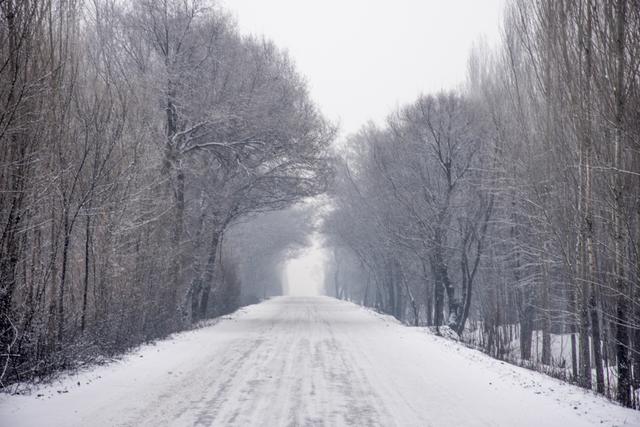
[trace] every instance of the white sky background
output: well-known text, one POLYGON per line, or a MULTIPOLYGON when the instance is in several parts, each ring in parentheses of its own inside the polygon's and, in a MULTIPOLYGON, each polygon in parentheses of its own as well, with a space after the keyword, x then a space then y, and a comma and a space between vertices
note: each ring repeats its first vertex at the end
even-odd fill
MULTIPOLYGON (((504 0, 219 0, 220 4, 236 17, 241 32, 265 37, 272 40, 281 48, 288 50, 298 69, 307 79, 312 97, 327 117, 340 125, 341 138, 356 131, 370 120, 380 124, 397 107, 413 101, 422 93, 434 93, 444 89, 455 89, 464 82, 467 70, 467 59, 473 44, 483 37, 490 45, 498 41, 504 0)), ((289 261, 285 268, 285 285, 290 294, 311 295, 321 293, 326 252, 314 236, 312 246, 300 257, 289 261)))
POLYGON ((328 118, 341 123, 342 136, 356 131, 370 119, 380 123, 396 107, 414 100, 421 93, 430 93, 457 86, 465 80, 468 55, 473 43, 484 36, 490 43, 498 39, 504 0, 221 0, 221 4, 236 17, 241 31, 247 34, 264 35, 289 52, 301 73, 307 77, 311 94, 328 118))

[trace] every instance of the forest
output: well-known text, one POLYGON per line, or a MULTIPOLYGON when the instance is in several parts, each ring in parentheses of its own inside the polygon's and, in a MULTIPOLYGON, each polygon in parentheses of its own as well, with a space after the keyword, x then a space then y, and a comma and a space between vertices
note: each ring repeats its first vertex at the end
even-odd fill
POLYGON ((299 246, 307 225, 308 209, 291 205, 325 191, 331 171, 327 150, 335 134, 334 126, 325 120, 308 95, 306 84, 287 55, 266 39, 241 36, 233 19, 217 6, 198 0, 82 1, 0 0, 0 383, 46 378, 51 373, 104 359, 139 344, 191 327, 197 321, 231 312, 241 304, 279 293, 277 266, 270 261, 299 246), (281 210, 234 228, 257 213, 281 210))
POLYGON ((307 82, 287 53, 266 38, 241 34, 235 19, 215 2, 203 0, 0 0, 0 389, 16 383, 45 381, 58 372, 104 361, 144 343, 158 340, 282 293, 282 265, 319 235, 327 255, 324 284, 327 294, 388 314, 408 325, 427 328, 500 359, 571 382, 633 408, 640 408, 640 0, 506 0, 500 40, 495 46, 480 38, 469 55, 466 81, 458 89, 416 95, 415 101, 390 111, 384 123, 371 122, 345 138, 312 99, 307 82))
POLYGON ((479 39, 469 57, 467 81, 459 90, 421 95, 412 103, 391 112, 384 124, 367 124, 338 149, 335 179, 331 189, 332 207, 323 224, 328 247, 333 247, 335 263, 325 285, 333 295, 370 306, 412 325, 432 326, 437 332, 458 339, 493 356, 551 374, 613 398, 625 406, 640 407, 640 2, 631 0, 514 0, 506 3, 501 41, 493 47, 479 39))

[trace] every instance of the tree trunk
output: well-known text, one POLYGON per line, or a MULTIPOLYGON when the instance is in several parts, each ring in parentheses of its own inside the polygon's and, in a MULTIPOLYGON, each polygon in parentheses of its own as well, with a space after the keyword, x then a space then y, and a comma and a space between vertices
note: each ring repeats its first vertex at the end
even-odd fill
POLYGON ((432 256, 431 261, 431 267, 434 279, 434 285, 433 289, 434 293, 434 312, 433 316, 434 320, 433 324, 437 328, 441 327, 443 322, 444 298, 444 287, 441 280, 440 276, 438 272, 435 259, 432 256))
POLYGON ((199 303, 199 308, 197 311, 197 319, 204 319, 207 315, 210 293, 212 288, 215 272, 215 267, 219 246, 220 234, 217 229, 213 230, 212 235, 207 263, 204 271, 203 278, 201 283, 202 291, 199 303))
POLYGON ((64 223, 63 228, 64 236, 62 252, 62 258, 60 282, 58 294, 57 317, 57 341, 59 346, 61 345, 64 337, 65 311, 64 302, 65 298, 66 282, 68 266, 68 257, 71 238, 71 226, 69 223, 68 214, 66 211, 67 207, 64 214, 64 223))
POLYGON ((425 306, 426 322, 427 326, 433 326, 433 303, 434 297, 433 290, 429 285, 426 261, 422 260, 421 261, 422 270, 423 274, 423 278, 425 286, 425 306))
POLYGON ((175 212, 173 236, 172 235, 173 245, 173 250, 171 256, 171 261, 170 276, 168 286, 169 299, 167 308, 171 310, 175 309, 177 302, 177 290, 180 285, 182 265, 182 242, 184 230, 184 223, 185 201, 184 197, 185 187, 185 176, 180 166, 175 172, 175 212))
MULTIPOLYGON (((625 276, 624 257, 624 226, 622 217, 624 213, 624 197, 623 178, 619 172, 614 172, 614 204, 614 287, 617 291, 616 306, 616 346, 618 381, 617 400, 624 406, 631 406, 631 394, 630 367, 628 349, 629 341, 628 320, 628 288, 625 276)), ((615 121, 615 138, 614 167, 616 171, 624 168, 623 161, 623 135, 625 98, 624 100, 625 46, 626 14, 627 0, 617 0, 615 48, 615 55, 617 72, 615 90, 615 102, 616 106, 615 121)))
MULTIPOLYGON (((473 278, 469 270, 468 260, 466 250, 464 247, 463 251, 461 263, 462 287, 462 306, 460 307, 456 325, 456 333, 461 337, 464 330, 469 313, 471 302, 471 289, 473 278)), ((478 258, 479 254, 477 254, 478 258)))
POLYGON ((543 272, 542 295, 542 351, 541 362, 545 365, 551 365, 551 337, 550 300, 549 292, 550 290, 548 263, 546 257, 547 252, 545 248, 542 263, 543 272))
POLYGON ((522 360, 531 360, 531 354, 533 330, 534 310, 531 300, 530 291, 525 289, 520 291, 520 308, 519 312, 520 334, 520 355, 522 360))
POLYGON ((596 289, 592 287, 589 303, 589 307, 591 319, 592 335, 592 342, 593 356, 596 373, 596 389, 598 393, 604 394, 604 372, 601 345, 601 333, 600 324, 597 307, 596 293, 596 289))
POLYGON ((590 354, 589 341, 590 337, 589 330, 588 300, 585 294, 588 290, 587 286, 582 286, 581 293, 579 315, 579 331, 578 342, 580 355, 579 360, 580 369, 579 376, 579 384, 584 387, 590 389, 592 384, 591 359, 590 354))
MULTIPOLYGON (((91 228, 90 226, 91 222, 91 218, 88 213, 86 217, 85 230, 85 245, 84 268, 84 274, 83 289, 82 300, 81 323, 81 332, 85 331, 86 322, 87 300, 89 284, 90 256, 91 228)), ((90 204, 88 208, 89 210, 91 205, 90 204)))

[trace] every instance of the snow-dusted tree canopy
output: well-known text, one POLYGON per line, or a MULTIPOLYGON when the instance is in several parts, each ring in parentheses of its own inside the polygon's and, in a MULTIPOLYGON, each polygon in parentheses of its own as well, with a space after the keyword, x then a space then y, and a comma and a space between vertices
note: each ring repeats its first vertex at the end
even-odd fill
POLYGON ((640 5, 635 1, 515 1, 506 4, 502 44, 491 49, 480 43, 470 56, 467 84, 460 90, 425 96, 391 114, 383 126, 366 125, 340 149, 332 191, 334 208, 325 221, 325 232, 337 251, 349 254, 349 266, 333 266, 337 274, 328 276, 327 287, 338 295, 377 308, 411 324, 450 328, 465 341, 499 358, 535 367, 617 399, 624 405, 637 407, 640 376, 640 72, 640 5))
MULTIPOLYGON (((3 358, 0 380, 4 382, 46 374, 81 359, 118 352, 130 346, 178 330, 195 321, 235 309, 239 301, 238 267, 261 237, 233 245, 235 256, 224 263, 220 251, 225 232, 238 220, 250 214, 284 208, 325 190, 330 169, 325 154, 335 132, 310 100, 305 84, 288 57, 268 40, 240 36, 228 15, 204 1, 144 0, 132 2, 95 1, 1 2, 0 43, 0 144, 0 328, 3 358)), ((281 251, 290 245, 283 240, 281 251)))

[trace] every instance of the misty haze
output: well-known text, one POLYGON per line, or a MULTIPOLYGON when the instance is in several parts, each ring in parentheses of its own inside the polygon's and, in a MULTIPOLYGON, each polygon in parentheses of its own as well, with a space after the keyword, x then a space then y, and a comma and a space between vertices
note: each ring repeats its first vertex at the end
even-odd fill
POLYGON ((523 427, 640 426, 640 0, 0 0, 0 427, 132 426, 275 426, 523 427))

